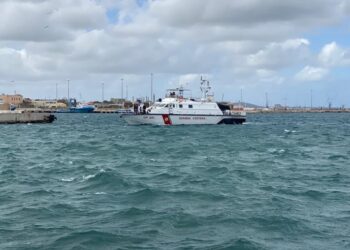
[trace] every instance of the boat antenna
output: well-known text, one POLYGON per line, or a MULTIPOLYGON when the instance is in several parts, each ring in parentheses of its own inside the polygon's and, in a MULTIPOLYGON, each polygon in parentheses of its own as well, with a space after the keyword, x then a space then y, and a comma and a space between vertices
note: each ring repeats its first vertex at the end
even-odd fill
POLYGON ((209 81, 202 78, 202 75, 201 78, 201 86, 200 88, 202 93, 202 97, 201 99, 202 101, 206 101, 207 99, 208 93, 210 90, 211 89, 209 81))

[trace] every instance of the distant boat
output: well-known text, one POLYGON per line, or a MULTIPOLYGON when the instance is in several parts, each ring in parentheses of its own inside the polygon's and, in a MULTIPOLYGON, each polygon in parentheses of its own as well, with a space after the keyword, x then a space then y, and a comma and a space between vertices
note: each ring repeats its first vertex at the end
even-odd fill
POLYGON ((68 109, 69 113, 91 113, 95 110, 95 106, 91 105, 87 105, 81 104, 76 107, 72 107, 68 109))
POLYGON ((95 106, 94 105, 84 104, 77 104, 79 105, 69 107, 68 109, 63 109, 56 111, 59 113, 91 113, 95 110, 95 106))

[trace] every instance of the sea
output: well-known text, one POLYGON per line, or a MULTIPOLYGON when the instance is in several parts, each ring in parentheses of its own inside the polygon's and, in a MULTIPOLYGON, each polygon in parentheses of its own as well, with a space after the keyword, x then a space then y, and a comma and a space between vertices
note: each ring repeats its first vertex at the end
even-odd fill
POLYGON ((350 114, 332 113, 299 113, 295 114, 248 114, 247 123, 242 125, 162 126, 129 126, 115 114, 57 114, 57 121, 51 124, 0 125, 0 249, 328 249, 350 249, 350 114))

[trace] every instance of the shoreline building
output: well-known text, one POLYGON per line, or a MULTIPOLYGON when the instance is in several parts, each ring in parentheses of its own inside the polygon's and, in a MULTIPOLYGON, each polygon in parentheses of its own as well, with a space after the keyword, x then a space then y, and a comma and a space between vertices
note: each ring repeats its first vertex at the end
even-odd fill
POLYGON ((8 110, 12 108, 10 107, 18 107, 22 104, 24 99, 22 95, 18 94, 12 95, 1 94, 0 97, 0 110, 8 110))
POLYGON ((65 109, 69 106, 68 105, 62 102, 60 102, 56 100, 49 100, 45 99, 41 100, 42 99, 37 99, 35 100, 31 100, 31 106, 32 104, 33 108, 40 109, 65 109))

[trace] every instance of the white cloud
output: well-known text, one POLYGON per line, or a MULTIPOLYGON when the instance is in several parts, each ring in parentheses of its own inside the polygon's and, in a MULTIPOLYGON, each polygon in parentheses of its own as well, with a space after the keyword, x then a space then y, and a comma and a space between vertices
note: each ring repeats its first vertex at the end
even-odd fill
MULTIPOLYGON (((201 76, 200 74, 184 74, 186 75, 181 75, 179 78, 179 84, 185 85, 191 82, 199 82, 199 80, 201 76)), ((203 76, 206 78, 208 78, 208 76, 203 76)))
POLYGON ((336 42, 332 42, 332 43, 325 45, 322 49, 318 57, 319 61, 325 66, 328 67, 339 66, 343 66, 350 65, 350 50, 347 50, 342 48, 338 46, 336 42))
POLYGON ((81 0, 73 1, 62 0, 52 1, 47 1, 41 0, 39 1, 4 1, 0 3, 0 39, 14 41, 48 41, 74 39, 78 31, 85 31, 103 27, 107 24, 104 8, 91 1, 85 1, 81 0))
POLYGON ((247 64, 254 67, 273 68, 281 68, 305 61, 309 55, 309 41, 305 39, 290 39, 280 43, 271 43, 263 49, 259 50, 257 53, 249 55, 247 59, 247 64))
POLYGON ((169 0, 165 1, 152 1, 150 13, 161 22, 165 22, 169 25, 179 27, 186 27, 198 25, 205 26, 214 26, 235 25, 239 26, 256 24, 264 22, 267 25, 273 22, 278 22, 281 24, 291 21, 298 24, 302 23, 305 25, 317 25, 322 19, 322 22, 332 22, 338 18, 335 14, 343 16, 345 13, 343 5, 340 5, 347 1, 339 0, 311 0, 304 2, 289 0, 280 1, 270 0, 261 1, 257 0, 234 1, 220 0, 213 1, 211 0, 188 0, 184 5, 182 0, 169 0))
POLYGON ((30 59, 27 54, 26 50, 22 49, 18 50, 11 48, 0 48, 0 75, 4 78, 9 78, 7 79, 13 78, 16 74, 16 72, 21 72, 21 74, 25 73, 26 74, 33 74, 35 73, 31 67, 30 63, 30 59))
POLYGON ((321 68, 308 66, 305 66, 301 71, 296 74, 295 78, 300 81, 317 81, 321 80, 328 74, 329 70, 325 68, 321 68))
POLYGON ((0 81, 18 79, 27 82, 54 82, 69 78, 78 83, 85 92, 84 84, 95 84, 103 79, 114 83, 119 81, 121 75, 129 75, 135 85, 144 83, 138 75, 161 74, 164 86, 173 79, 177 81, 195 81, 194 77, 204 74, 220 80, 217 84, 222 85, 285 83, 287 77, 283 71, 292 71, 301 65, 316 65, 315 67, 307 66, 299 75, 298 79, 316 79, 325 75, 326 68, 333 66, 347 65, 348 51, 337 46, 326 46, 319 56, 320 67, 310 49, 312 41, 301 38, 310 30, 336 24, 349 14, 347 0, 310 0, 306 2, 291 0, 249 0, 241 1, 215 0, 170 0, 147 1, 141 8, 135 0, 54 0, 2 0, 0 4, 0 81), (115 10, 116 20, 110 21, 107 13, 111 10, 115 10))
POLYGON ((278 72, 270 70, 262 69, 258 69, 256 72, 256 74, 259 80, 262 82, 267 83, 265 82, 276 84, 282 84, 285 80, 285 78, 280 76, 278 73, 278 72))

